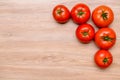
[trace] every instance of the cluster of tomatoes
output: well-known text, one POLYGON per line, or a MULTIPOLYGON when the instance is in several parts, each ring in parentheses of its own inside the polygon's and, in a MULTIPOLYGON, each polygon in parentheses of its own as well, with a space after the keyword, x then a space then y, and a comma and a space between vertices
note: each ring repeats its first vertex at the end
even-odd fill
POLYGON ((57 5, 53 10, 53 16, 55 20, 59 23, 66 23, 71 17, 72 19, 75 23, 79 25, 76 30, 76 36, 79 41, 83 43, 88 43, 92 40, 94 40, 95 44, 101 49, 98 51, 97 51, 94 57, 95 62, 99 67, 104 68, 108 67, 112 62, 113 61, 113 57, 111 53, 107 50, 109 49, 115 44, 116 40, 116 34, 113 29, 109 28, 108 28, 111 23, 112 23, 114 19, 114 15, 113 12, 110 7, 103 5, 97 7, 93 10, 92 15, 92 20, 94 23, 99 29, 96 33, 92 25, 87 23, 87 22, 89 19, 91 15, 89 7, 86 4, 80 3, 76 5, 72 8, 71 13, 66 6, 62 5, 57 5))

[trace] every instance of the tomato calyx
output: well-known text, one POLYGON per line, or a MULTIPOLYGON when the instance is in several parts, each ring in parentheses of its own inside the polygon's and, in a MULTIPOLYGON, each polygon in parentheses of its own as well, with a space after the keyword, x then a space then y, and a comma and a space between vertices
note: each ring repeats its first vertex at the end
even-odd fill
POLYGON ((63 11, 61 9, 61 8, 57 10, 57 14, 59 14, 60 15, 63 11))
POLYGON ((105 57, 103 60, 104 65, 105 64, 110 62, 108 61, 113 57, 107 57, 109 58, 105 57))
POLYGON ((82 32, 83 36, 85 36, 89 35, 88 31, 89 33, 89 30, 86 30, 82 32))
POLYGON ((105 41, 112 41, 114 39, 108 36, 102 36, 102 39, 105 41))
POLYGON ((78 15, 79 17, 83 15, 85 13, 81 10, 78 10, 78 15))
POLYGON ((102 10, 102 15, 101 15, 104 20, 107 20, 108 19, 107 15, 109 14, 107 13, 103 11, 102 10))
POLYGON ((88 34, 88 32, 83 32, 82 34, 85 36, 89 35, 88 34))
POLYGON ((108 62, 108 58, 104 58, 103 60, 104 64, 108 62))

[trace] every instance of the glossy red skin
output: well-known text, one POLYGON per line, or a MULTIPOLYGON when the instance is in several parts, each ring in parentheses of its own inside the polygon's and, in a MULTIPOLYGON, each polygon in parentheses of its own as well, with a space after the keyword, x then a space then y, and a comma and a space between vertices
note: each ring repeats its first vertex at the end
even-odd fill
POLYGON ((65 23, 69 20, 70 16, 70 12, 66 6, 62 5, 58 5, 53 9, 53 13, 52 13, 55 20, 59 23, 65 23), (59 15, 58 10, 62 10, 62 11, 59 15))
POLYGON ((94 38, 95 32, 94 27, 93 29, 92 25, 88 24, 82 24, 81 26, 80 24, 76 30, 76 36, 78 39, 80 41, 84 43, 88 43, 94 38), (88 32, 88 35, 85 36, 83 33, 84 32, 88 32))
POLYGON ((72 8, 71 12, 71 16, 73 21, 78 24, 82 24, 87 22, 89 20, 90 16, 90 10, 88 6, 82 3, 80 3, 76 5, 72 8), (80 16, 79 17, 78 13, 81 9, 83 13, 84 11, 84 14, 80 16))
POLYGON ((113 60, 113 56, 112 55, 109 51, 105 50, 100 50, 98 51, 97 51, 94 57, 94 60, 97 65, 101 68, 106 68, 110 66, 113 60), (108 60, 105 64, 103 61, 106 57, 108 60))
POLYGON ((115 45, 116 39, 116 33, 112 30, 114 29, 108 28, 102 28, 98 30, 95 35, 95 41, 96 45, 102 49, 108 49, 112 47, 113 47, 114 43, 115 45), (106 41, 102 38, 106 36, 108 36, 113 39, 110 41, 106 41))
POLYGON ((92 19, 96 26, 100 28, 107 27, 113 22, 114 18, 114 14, 112 10, 112 9, 107 6, 103 5, 100 6, 96 7, 98 8, 95 8, 92 14, 92 19), (103 19, 103 17, 101 16, 103 12, 102 12, 103 10, 106 14, 107 12, 107 19, 103 19))

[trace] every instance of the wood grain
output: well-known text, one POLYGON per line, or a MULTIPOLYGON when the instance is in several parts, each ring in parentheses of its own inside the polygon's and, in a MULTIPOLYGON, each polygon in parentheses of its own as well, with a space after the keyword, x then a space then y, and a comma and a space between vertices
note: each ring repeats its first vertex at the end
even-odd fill
MULTIPOLYGON (((88 0, 0 0, 0 80, 120 80, 120 50, 119 52, 120 44, 120 24, 119 20, 120 16, 120 1, 118 0, 105 0, 107 1, 101 0, 96 0, 92 1, 88 0), (104 70, 100 69, 96 66, 94 62, 93 57, 95 53, 98 49, 94 43, 93 41, 89 44, 82 44, 76 39, 75 34, 75 30, 78 25, 74 24, 71 19, 68 23, 64 24, 59 24, 55 22, 52 16, 52 10, 56 4, 64 4, 70 9, 77 3, 81 2, 85 3, 90 7, 91 11, 96 7, 103 4, 110 6, 113 9, 115 16, 114 22, 109 26, 115 30, 117 35, 117 40, 116 44, 112 49, 111 47, 110 51, 113 55, 114 59, 113 64, 108 68, 104 70)), ((98 30, 97 29, 91 20, 87 21, 93 25, 94 25, 95 29, 98 30)))

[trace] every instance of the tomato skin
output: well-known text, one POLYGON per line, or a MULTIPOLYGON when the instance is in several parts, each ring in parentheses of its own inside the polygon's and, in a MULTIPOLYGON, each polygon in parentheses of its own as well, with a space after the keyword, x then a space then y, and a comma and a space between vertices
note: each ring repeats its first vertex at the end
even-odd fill
POLYGON ((79 25, 76 30, 76 36, 78 39, 80 41, 84 43, 88 43, 94 38, 95 32, 94 27, 93 29, 92 25, 88 24, 81 24, 83 25, 79 25))
POLYGON ((92 19, 95 25, 100 28, 107 27, 113 22, 114 18, 114 14, 111 8, 107 6, 103 5, 100 5, 102 6, 97 6, 99 7, 95 8, 92 14, 92 19))
POLYGON ((53 14, 54 19, 59 23, 66 23, 70 18, 70 12, 66 6, 62 5, 57 5, 53 10, 52 14, 53 14))
POLYGON ((102 28, 98 30, 95 35, 95 41, 96 45, 102 49, 109 49, 109 48, 113 47, 114 43, 115 45, 116 39, 116 33, 112 30, 114 29, 108 28, 102 28))
POLYGON ((82 3, 80 3, 76 5, 72 8, 71 12, 71 16, 73 21, 78 24, 82 24, 87 22, 89 20, 90 16, 90 10, 88 6, 82 3))
POLYGON ((110 66, 113 61, 113 57, 111 53, 109 51, 105 50, 100 50, 98 51, 97 51, 94 57, 94 60, 97 65, 101 68, 106 68, 110 66))

